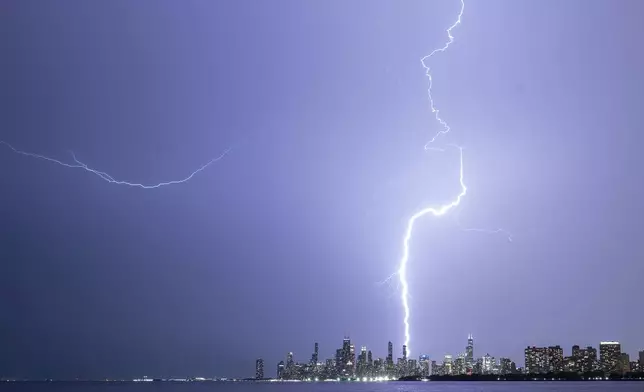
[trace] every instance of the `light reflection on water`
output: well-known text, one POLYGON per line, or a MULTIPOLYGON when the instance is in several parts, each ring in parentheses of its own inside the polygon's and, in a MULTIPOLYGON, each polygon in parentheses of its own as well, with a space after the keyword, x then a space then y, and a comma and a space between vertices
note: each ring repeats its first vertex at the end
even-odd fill
POLYGON ((599 382, 398 382, 376 383, 221 383, 125 383, 121 384, 113 383, 106 384, 74 383, 29 384, 15 383, 1 383, 0 391, 21 392, 152 392, 203 392, 207 391, 222 392, 366 392, 508 392, 512 391, 531 392, 644 392, 644 382, 630 382, 626 381, 618 382, 601 381, 599 382))

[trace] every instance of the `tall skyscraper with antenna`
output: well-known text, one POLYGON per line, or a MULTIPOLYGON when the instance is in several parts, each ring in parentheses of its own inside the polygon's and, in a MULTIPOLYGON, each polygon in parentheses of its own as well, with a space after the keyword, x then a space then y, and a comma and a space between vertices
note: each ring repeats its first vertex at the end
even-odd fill
POLYGON ((468 337, 465 355, 466 373, 471 374, 473 369, 474 363, 474 354, 473 350, 474 348, 474 344, 473 335, 470 333, 468 337))

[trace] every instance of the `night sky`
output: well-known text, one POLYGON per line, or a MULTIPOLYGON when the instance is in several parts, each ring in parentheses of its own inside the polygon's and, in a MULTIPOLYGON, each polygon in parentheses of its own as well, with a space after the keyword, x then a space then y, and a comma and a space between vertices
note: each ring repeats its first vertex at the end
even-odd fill
MULTIPOLYGON (((306 362, 317 340, 322 358, 331 357, 345 335, 384 358, 388 339, 394 342, 397 354, 403 341, 402 313, 396 284, 377 284, 397 269, 407 217, 423 207, 448 202, 458 191, 458 151, 424 152, 423 145, 440 129, 428 107, 426 79, 419 59, 444 43, 461 5, 457 1, 289 0, 255 1, 140 0, 84 1, 0 0, 0 139, 19 149, 71 162, 70 149, 83 162, 118 179, 149 184, 182 178, 229 147, 231 153, 185 183, 147 190, 109 183, 86 171, 16 154, 0 144, 0 377, 253 376, 255 358, 264 357, 269 376, 288 350, 306 362)), ((410 264, 412 356, 427 352, 433 360, 463 351, 468 333, 475 334, 475 355, 510 356, 522 365, 525 345, 597 346, 601 340, 618 340, 631 356, 643 347, 642 279, 644 272, 642 113, 642 0, 488 0, 466 2, 463 24, 454 29, 455 43, 431 63, 436 103, 453 131, 438 144, 456 143, 464 147, 465 180, 470 191, 459 208, 445 217, 420 219, 413 236, 410 264), (505 229, 514 236, 467 231, 463 228, 505 229)))

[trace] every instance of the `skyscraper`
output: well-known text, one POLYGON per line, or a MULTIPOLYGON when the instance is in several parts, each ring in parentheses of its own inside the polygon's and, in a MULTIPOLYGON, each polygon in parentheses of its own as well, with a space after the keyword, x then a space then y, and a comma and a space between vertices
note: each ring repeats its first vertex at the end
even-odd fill
POLYGON ((576 345, 572 347, 572 354, 571 358, 573 362, 573 365, 571 371, 585 373, 594 371, 597 361, 597 351, 594 347, 589 346, 583 349, 576 345))
POLYGON ((452 355, 445 355, 444 358, 443 365, 443 369, 444 375, 452 375, 453 373, 453 359, 452 355))
POLYGON ((466 355, 465 353, 461 353, 454 359, 453 364, 453 374, 458 375, 467 374, 466 363, 466 355))
POLYGON ((639 352, 639 368, 641 372, 644 372, 644 350, 640 351, 639 352))
POLYGON ((314 351, 312 355, 311 362, 312 365, 316 365, 318 362, 319 358, 318 353, 319 355, 319 347, 317 342, 315 342, 314 347, 314 351))
POLYGON ((474 363, 474 354, 473 350, 474 348, 473 335, 469 333, 468 337, 465 355, 465 360, 466 372, 469 374, 473 373, 472 372, 473 367, 474 363))
POLYGON ((543 347, 537 347, 534 346, 525 348, 525 368, 527 373, 536 374, 543 373, 547 373, 548 369, 547 348, 543 347))
POLYGON ((336 350, 335 365, 336 369, 335 370, 336 375, 341 375, 344 368, 344 352, 342 348, 336 350))
POLYGON ((630 366, 630 357, 628 353, 620 353, 620 360, 618 366, 618 373, 622 374, 627 373, 631 371, 630 366))
POLYGON ((256 361, 256 369, 255 378, 259 380, 264 378, 264 362, 262 358, 258 358, 256 361))
POLYGON ((419 357, 420 375, 423 377, 429 377, 430 373, 430 363, 429 356, 427 355, 420 355, 419 357))
POLYGON ((280 361, 277 366, 277 370, 276 375, 278 379, 280 379, 284 378, 285 369, 285 365, 284 361, 280 361))
POLYGON ((509 358, 500 358, 499 365, 500 370, 499 371, 501 375, 514 374, 516 371, 516 366, 514 362, 509 358))
POLYGON ((388 342, 388 352, 385 364, 386 372, 389 377, 393 376, 395 370, 393 358, 393 346, 392 341, 388 342))
POLYGON ((350 345, 349 358, 350 364, 349 375, 353 376, 355 375, 356 359, 355 346, 356 345, 352 344, 350 345))
POLYGON ((293 352, 289 352, 287 355, 286 368, 290 370, 294 365, 293 352))
POLYGON ((406 371, 408 376, 415 376, 419 375, 419 372, 417 360, 413 359, 409 359, 407 363, 407 367, 406 371))
POLYGON ((493 374, 496 366, 496 361, 494 357, 490 356, 490 354, 487 354, 482 357, 482 374, 493 374))
POLYGON ((553 373, 562 372, 564 369, 564 364, 563 349, 559 346, 552 346, 548 347, 529 347, 525 349, 525 365, 527 373, 533 373, 537 374, 542 373, 553 373))
POLYGON ((547 348, 548 372, 555 372, 553 373, 563 372, 564 368, 564 364, 563 349, 559 345, 555 346, 551 346, 547 348))
POLYGON ((403 344, 402 349, 402 358, 398 361, 399 363, 399 367, 398 371, 400 376, 402 377, 410 375, 409 372, 407 353, 407 346, 403 344))
POLYGON ((342 351, 342 355, 341 368, 340 372, 342 377, 351 377, 354 375, 355 355, 355 350, 354 345, 352 345, 349 337, 345 337, 343 340, 342 351))
POLYGON ((613 341, 607 341, 605 342, 600 342, 600 358, 601 370, 607 373, 620 373, 620 368, 621 346, 619 342, 613 341))
POLYGON ((430 370, 430 375, 439 375, 441 374, 440 365, 438 365, 436 361, 431 361, 430 370))
POLYGON ((356 373, 356 375, 360 378, 366 377, 367 375, 367 350, 366 346, 362 346, 361 349, 360 353, 357 360, 356 373))

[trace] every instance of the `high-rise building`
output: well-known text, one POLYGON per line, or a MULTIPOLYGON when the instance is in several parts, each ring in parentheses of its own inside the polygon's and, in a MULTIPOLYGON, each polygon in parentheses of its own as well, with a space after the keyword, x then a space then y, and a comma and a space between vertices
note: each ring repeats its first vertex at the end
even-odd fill
POLYGON ((466 373, 471 374, 473 369, 474 363, 474 344, 473 335, 469 333, 468 337, 466 349, 465 354, 465 361, 466 373))
POLYGON ((372 370, 371 371, 373 376, 386 376, 385 360, 381 358, 376 358, 373 362, 372 370))
POLYGON ((499 373, 503 375, 513 374, 516 373, 516 364, 509 358, 500 358, 499 365, 499 373))
POLYGON ((524 350, 525 360, 525 369, 526 373, 533 374, 547 373, 548 369, 547 348, 543 347, 536 347, 528 347, 524 350))
POLYGON ((482 374, 494 374, 494 370, 496 366, 496 361, 494 357, 490 356, 490 354, 487 354, 482 357, 482 374))
POLYGON ((559 372, 563 372, 564 368, 564 364, 563 349, 558 345, 556 346, 551 346, 547 348, 548 364, 548 372, 558 373, 559 372))
POLYGON ((283 379, 285 375, 285 365, 284 361, 280 361, 277 366, 277 374, 276 372, 277 379, 283 379))
POLYGON ((412 376, 417 376, 419 373, 417 360, 413 359, 409 359, 407 363, 407 375, 412 376))
POLYGON ((482 374, 482 358, 480 357, 476 359, 475 362, 473 369, 473 373, 476 374, 482 374))
POLYGON ((387 376, 391 377, 394 376, 395 370, 394 362, 393 357, 393 345, 391 341, 389 341, 388 344, 388 352, 385 364, 387 376))
POLYGON ((395 367, 394 376, 395 377, 397 378, 405 376, 405 369, 406 371, 403 360, 401 357, 397 358, 395 367))
POLYGON ((463 354, 460 354, 455 358, 453 362, 452 371, 454 375, 459 375, 466 374, 467 370, 466 369, 466 354, 462 353, 463 354))
POLYGON ((348 373, 352 378, 355 374, 356 356, 355 349, 355 345, 351 343, 350 348, 350 352, 349 356, 350 368, 348 372, 348 373))
POLYGON ((317 342, 315 342, 314 345, 314 351, 312 355, 311 362, 313 365, 317 364, 319 360, 319 346, 317 342))
POLYGON ((620 372, 620 368, 621 346, 619 342, 613 341, 606 341, 604 342, 600 342, 600 360, 601 370, 607 373, 611 374, 620 372))
POLYGON ((419 358, 420 375, 423 377, 429 377, 430 373, 430 363, 429 356, 427 355, 420 355, 419 358))
POLYGON ((622 374, 623 374, 627 373, 631 371, 630 366, 630 357, 628 353, 621 353, 620 356, 620 361, 618 367, 618 372, 622 374))
POLYGON ((286 367, 287 369, 291 369, 294 365, 293 352, 289 352, 287 355, 286 367))
POLYGON ((444 358, 443 365, 443 369, 444 375, 452 375, 453 373, 453 359, 452 355, 445 355, 444 358))
POLYGON ((572 354, 570 358, 571 362, 568 371, 583 373, 591 372, 596 369, 597 357, 597 351, 594 347, 589 346, 585 348, 581 348, 577 345, 572 347, 572 354))
POLYGON ((355 348, 351 341, 349 337, 345 337, 343 340, 341 360, 341 364, 339 373, 341 377, 349 378, 354 376, 355 370, 355 348))
POLYGON ((258 358, 256 361, 256 367, 255 378, 259 380, 264 378, 264 362, 262 358, 258 358))
POLYGON ((409 374, 408 362, 407 353, 407 346, 403 344, 402 349, 402 358, 399 358, 398 363, 398 376, 401 377, 408 376, 409 374))
POLYGON ((335 365, 336 369, 335 370, 335 375, 337 376, 341 374, 343 370, 344 366, 343 367, 344 359, 344 352, 342 348, 336 350, 335 365))
POLYGON ((526 373, 532 373, 537 374, 562 372, 564 369, 564 364, 563 349, 559 346, 552 346, 548 347, 527 347, 525 350, 525 367, 526 373))
POLYGON ((361 349, 360 353, 357 360, 356 373, 356 375, 360 378, 366 377, 367 375, 367 350, 366 346, 362 346, 361 349))
POLYGON ((639 370, 640 372, 644 372, 644 350, 640 351, 639 352, 639 370))

